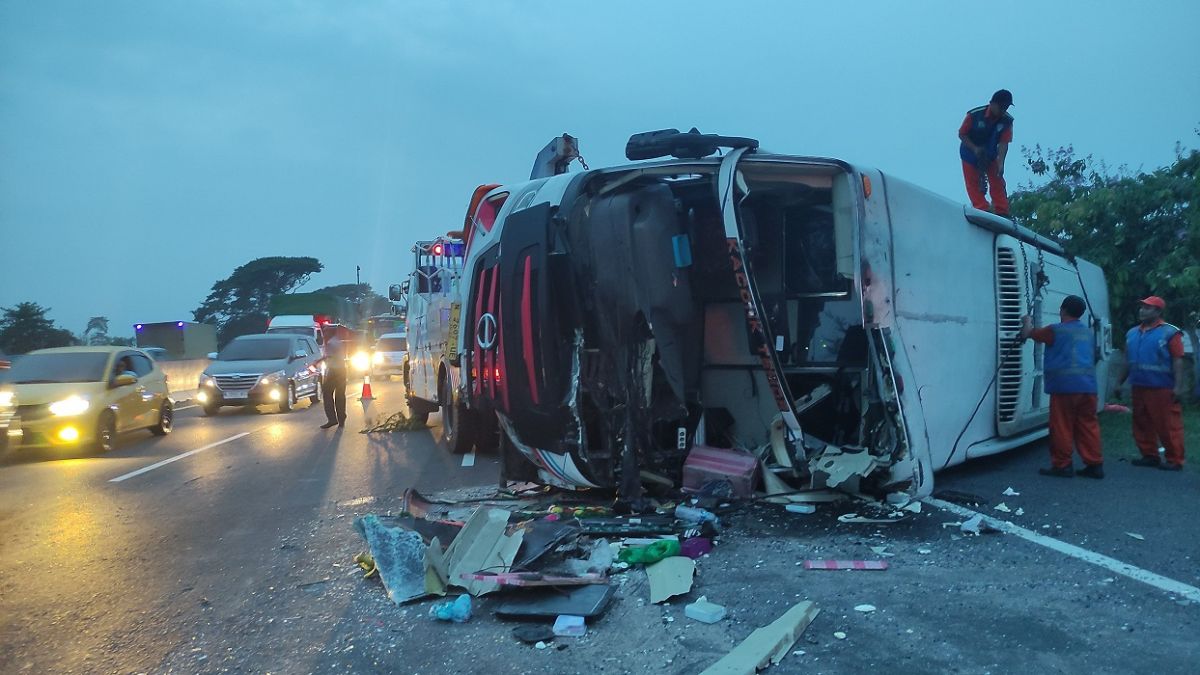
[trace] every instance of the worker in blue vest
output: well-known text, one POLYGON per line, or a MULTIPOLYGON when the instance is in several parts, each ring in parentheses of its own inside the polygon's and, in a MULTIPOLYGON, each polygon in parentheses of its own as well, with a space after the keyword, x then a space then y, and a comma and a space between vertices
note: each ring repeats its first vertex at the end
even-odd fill
POLYGON ((1136 466, 1153 467, 1173 471, 1182 471, 1184 460, 1184 440, 1181 403, 1186 393, 1186 369, 1181 330, 1162 319, 1166 304, 1161 297, 1151 296, 1139 301, 1139 324, 1128 331, 1126 338, 1126 362, 1117 379, 1118 388, 1129 378, 1132 386, 1133 436, 1141 456, 1130 463, 1136 466), (1160 459, 1158 451, 1159 446, 1164 447, 1165 463, 1160 459))
POLYGON ((1013 104, 1012 94, 1008 90, 1002 89, 995 92, 987 105, 969 110, 959 129, 960 153, 967 193, 974 208, 993 212, 1004 217, 1009 217, 1009 204, 1004 177, 1004 166, 1009 145, 1013 138, 1013 117, 1006 112, 1013 104), (992 200, 990 207, 985 196, 984 181, 985 176, 992 200))
POLYGON ((1103 460, 1097 415, 1098 405, 1095 371, 1095 341, 1092 329, 1080 321, 1087 308, 1085 300, 1072 294, 1064 299, 1060 307, 1060 323, 1040 328, 1033 328, 1031 316, 1024 316, 1020 336, 1046 345, 1044 356, 1044 387, 1050 398, 1050 443, 1051 467, 1038 470, 1041 475, 1069 478, 1075 475, 1098 479, 1104 478, 1103 460), (1077 449, 1085 465, 1077 473, 1073 466, 1073 453, 1077 449))

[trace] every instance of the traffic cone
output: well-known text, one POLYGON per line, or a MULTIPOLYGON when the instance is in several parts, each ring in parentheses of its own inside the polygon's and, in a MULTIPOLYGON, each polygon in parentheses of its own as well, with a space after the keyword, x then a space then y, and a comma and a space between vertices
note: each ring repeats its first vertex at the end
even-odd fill
POLYGON ((360 399, 366 401, 373 400, 373 398, 369 374, 364 376, 364 381, 361 394, 360 399))

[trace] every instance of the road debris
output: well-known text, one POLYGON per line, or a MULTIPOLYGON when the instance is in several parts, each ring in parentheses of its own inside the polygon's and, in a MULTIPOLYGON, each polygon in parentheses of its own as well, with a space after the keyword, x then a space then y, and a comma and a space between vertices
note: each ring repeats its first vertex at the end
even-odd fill
POLYGON ((1013 490, 1011 487, 1007 487, 1002 494, 1005 496, 1019 496, 1021 493, 1013 490))
POLYGON ((797 604, 773 622, 752 632, 747 638, 717 662, 703 671, 701 675, 752 675, 769 664, 776 665, 786 656, 799 637, 820 611, 810 600, 797 604))
POLYGON ((694 445, 684 462, 682 470, 684 492, 696 493, 710 490, 713 483, 727 483, 730 488, 730 496, 739 499, 751 498, 758 477, 759 461, 753 454, 737 450, 694 445))
POLYGON ((575 615, 559 615, 556 619, 552 629, 554 636, 563 637, 581 637, 585 635, 587 631, 586 623, 584 617, 575 615))
POLYGON ((691 537, 681 542, 680 549, 680 554, 693 559, 697 559, 709 553, 713 550, 713 545, 712 541, 704 537, 691 537))
POLYGON ((854 607, 854 610, 863 613, 871 613, 877 610, 874 605, 866 604, 861 604, 854 607))
POLYGON ((429 615, 437 620, 463 623, 470 620, 472 613, 471 595, 463 594, 453 600, 446 600, 430 606, 429 615))
POLYGON ((895 554, 887 551, 887 546, 873 546, 869 549, 877 555, 883 557, 894 557, 895 554))
POLYGON ((673 556, 662 560, 646 567, 646 572, 649 580, 651 603, 656 604, 667 600, 672 597, 688 593, 691 589, 695 572, 695 561, 690 558, 682 556, 673 556))
POLYGON ((866 560, 806 560, 803 565, 805 569, 814 570, 865 570, 880 571, 888 569, 888 561, 866 560))
POLYGON ((706 596, 702 596, 694 602, 685 606, 685 616, 701 622, 710 624, 715 623, 723 619, 726 615, 726 607, 708 601, 706 596))
POLYGON ((993 507, 994 510, 1006 513, 1011 513, 1012 509, 1002 502, 993 507))
POLYGON ((785 510, 788 512, 802 514, 814 514, 816 511, 816 507, 810 504, 790 504, 785 505, 785 510))
POLYGON ((425 562, 427 546, 418 533, 384 525, 376 515, 367 515, 354 521, 355 527, 368 544, 373 562, 377 568, 388 596, 396 605, 431 594, 425 583, 426 571, 425 562))
POLYGON ((847 635, 846 633, 841 631, 838 631, 833 634, 836 639, 842 640, 846 639, 847 635))
POLYGON ((1000 530, 988 524, 981 514, 977 514, 964 522, 958 524, 960 530, 963 534, 972 535, 999 533, 1000 530))
POLYGON ((616 591, 612 585, 586 585, 563 591, 555 589, 538 589, 512 597, 500 603, 494 610, 497 615, 517 618, 524 617, 556 617, 563 614, 577 615, 589 618, 602 615, 616 591))
POLYGON ((534 644, 552 641, 555 636, 553 629, 547 626, 538 624, 524 624, 513 629, 512 634, 518 640, 526 644, 534 644))
POLYGON ((680 542, 672 539, 664 539, 644 546, 630 546, 623 548, 618 552, 617 559, 622 562, 633 564, 652 564, 670 557, 679 556, 681 552, 680 542))
POLYGON ((1145 537, 1141 534, 1130 532, 1126 532, 1125 534, 1133 539, 1141 541, 1145 541, 1145 537))

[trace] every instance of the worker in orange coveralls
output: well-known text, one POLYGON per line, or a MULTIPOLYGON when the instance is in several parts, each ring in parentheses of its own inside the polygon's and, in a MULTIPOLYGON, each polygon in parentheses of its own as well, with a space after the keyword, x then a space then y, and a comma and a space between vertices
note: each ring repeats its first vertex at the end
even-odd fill
POLYGON ((1009 217, 1009 205, 1004 177, 1004 166, 1009 144, 1013 137, 1013 118, 1007 112, 1013 101, 1011 92, 1002 88, 994 93, 988 105, 975 108, 969 111, 959 129, 960 151, 966 188, 972 206, 977 209, 993 211, 996 215, 1009 217), (990 208, 985 196, 985 176, 992 200, 990 208))
POLYGON ((1020 336, 1046 345, 1044 356, 1044 387, 1050 398, 1050 442, 1051 468, 1038 470, 1041 475, 1069 478, 1077 474, 1073 466, 1073 453, 1076 448, 1086 467, 1077 472, 1080 476, 1097 479, 1104 477, 1102 452, 1097 414, 1097 383, 1095 375, 1095 343, 1093 331, 1080 320, 1087 308, 1083 298, 1074 295, 1065 297, 1060 308, 1060 323, 1034 329, 1030 316, 1024 316, 1020 336))
POLYGON ((1171 471, 1181 471, 1184 463, 1184 440, 1181 403, 1186 393, 1186 366, 1183 361, 1184 349, 1181 330, 1161 319, 1167 303, 1159 296, 1150 296, 1140 301, 1139 324, 1128 331, 1126 338, 1126 363, 1117 380, 1118 388, 1129 378, 1132 386, 1133 435, 1141 456, 1130 463, 1136 466, 1153 467, 1171 471), (1160 442, 1165 451, 1165 463, 1160 460, 1158 450, 1160 442))

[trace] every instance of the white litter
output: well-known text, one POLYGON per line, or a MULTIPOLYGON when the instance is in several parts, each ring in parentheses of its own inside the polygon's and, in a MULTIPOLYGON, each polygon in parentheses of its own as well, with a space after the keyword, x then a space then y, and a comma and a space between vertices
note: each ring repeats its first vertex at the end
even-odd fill
POLYGON ((1145 537, 1139 534, 1131 532, 1126 532, 1127 536, 1140 541, 1144 541, 1145 537))
POLYGON ((902 510, 914 513, 921 513, 921 503, 914 501, 907 505, 902 508, 902 510))
POLYGON ((869 548, 872 552, 878 556, 885 557, 893 557, 895 554, 886 551, 887 546, 873 546, 869 548))
POLYGON ((1015 515, 1019 516, 1024 515, 1024 512, 1023 508, 1018 507, 1014 513, 1015 515))
POLYGON ((924 555, 931 554, 933 550, 929 549, 918 549, 918 553, 924 555))
POLYGON ((978 514, 960 524, 960 529, 964 534, 977 535, 981 534, 983 523, 983 516, 978 514))
POLYGON ((845 632, 844 632, 839 631, 834 633, 834 637, 837 639, 842 640, 846 639, 847 636, 845 632))
POLYGON ((1020 494, 1019 492, 1015 491, 1010 487, 1007 487, 1002 494, 1005 496, 1019 496, 1020 494))
POLYGON ((995 510, 1000 511, 1006 513, 1010 513, 1013 511, 1005 503, 1001 502, 994 507, 995 510))
POLYGON ((876 611, 876 607, 872 605, 868 604, 862 604, 854 607, 854 610, 860 612, 864 613, 868 613, 876 611))

